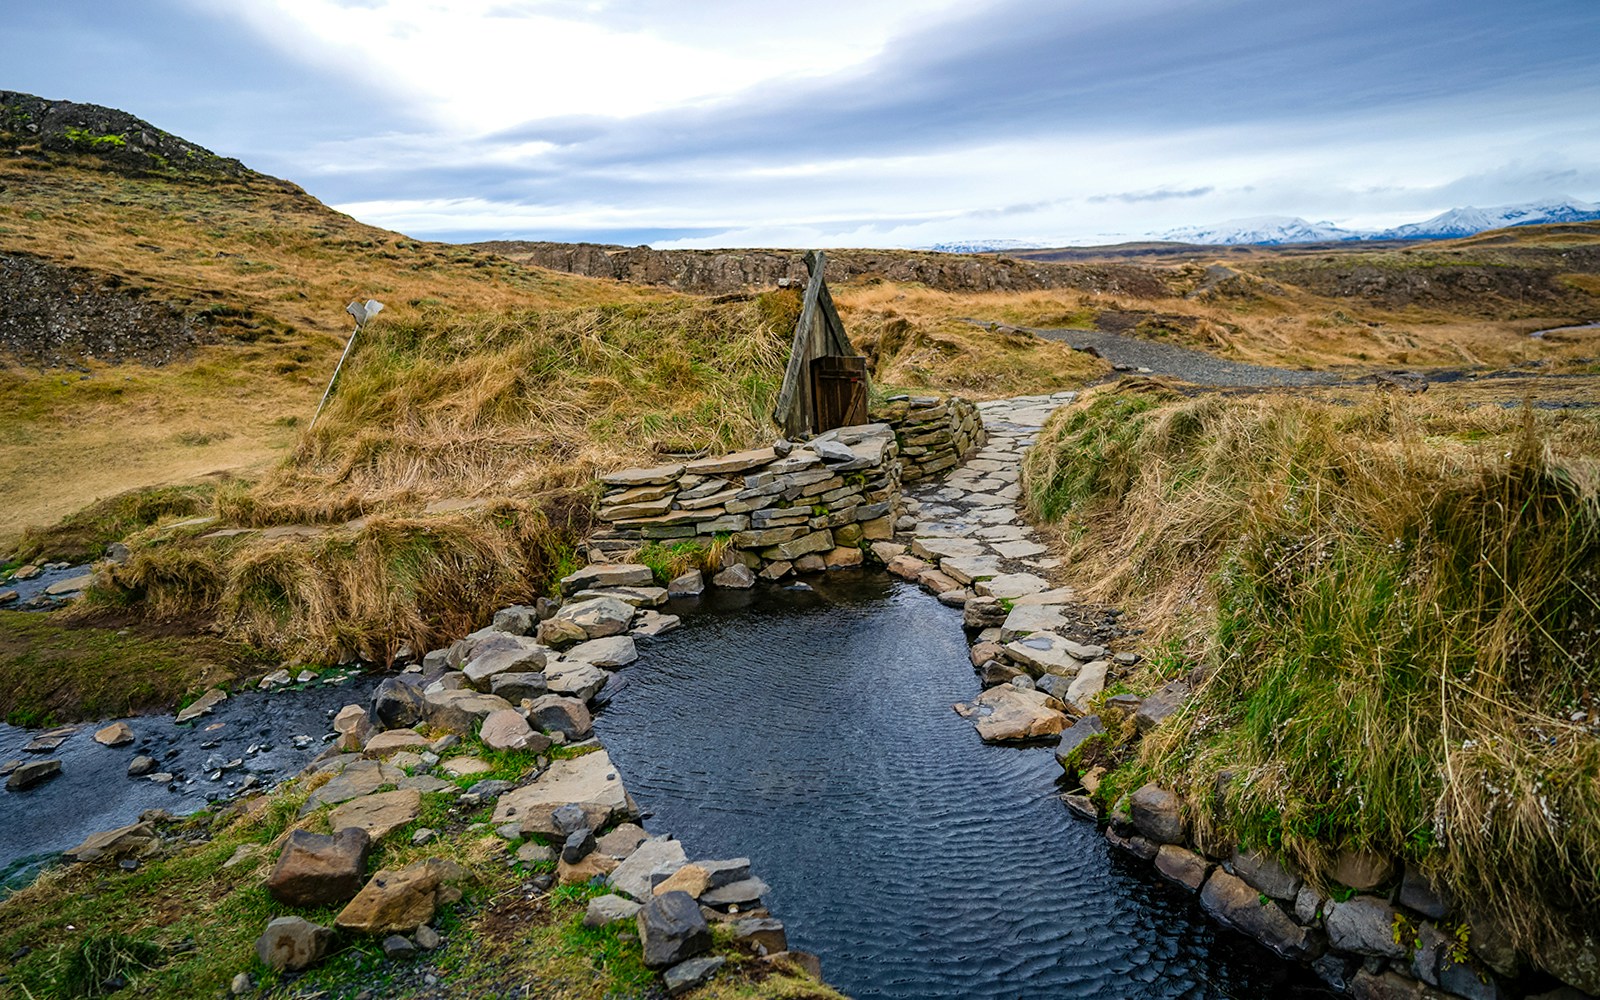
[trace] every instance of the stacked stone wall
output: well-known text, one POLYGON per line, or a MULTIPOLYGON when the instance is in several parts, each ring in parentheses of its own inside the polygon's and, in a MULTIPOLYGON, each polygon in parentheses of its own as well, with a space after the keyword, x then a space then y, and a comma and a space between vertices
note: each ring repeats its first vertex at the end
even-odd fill
POLYGON ((893 427, 900 450, 903 482, 909 483, 947 472, 969 457, 986 442, 986 434, 981 416, 975 404, 962 397, 902 397, 893 398, 873 412, 874 418, 893 427))
MULTIPOLYGON (((589 538, 590 556, 593 561, 615 561, 654 543, 672 544, 683 540, 726 541, 725 566, 739 565, 775 580, 794 572, 861 564, 865 543, 890 539, 900 510, 901 466, 894 430, 885 423, 832 430, 802 445, 783 442, 771 447, 683 463, 614 472, 599 477, 605 488, 596 516, 603 527, 589 538)), ((743 579, 736 571, 729 582, 743 579)))

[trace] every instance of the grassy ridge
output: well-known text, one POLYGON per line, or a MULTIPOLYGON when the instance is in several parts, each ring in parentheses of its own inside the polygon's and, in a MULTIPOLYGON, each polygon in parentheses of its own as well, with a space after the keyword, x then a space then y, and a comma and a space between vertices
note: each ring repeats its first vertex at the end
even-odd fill
MULTIPOLYGON (((1207 677, 1185 711, 1145 739, 1112 788, 1153 776, 1186 792, 1201 839, 1272 847, 1315 874, 1341 849, 1370 849, 1434 870, 1460 899, 1499 918, 1527 946, 1548 929, 1590 926, 1600 917, 1600 442, 1600 423, 1592 415, 1458 407, 1410 397, 1336 401, 1279 396, 1182 398, 1161 384, 1145 382, 1092 395, 1054 420, 1027 462, 1026 479, 1033 511, 1060 524, 1095 597, 1129 603, 1182 658, 1203 665, 1207 677)), ((1153 687, 1171 661, 1158 659, 1142 683, 1153 687)))

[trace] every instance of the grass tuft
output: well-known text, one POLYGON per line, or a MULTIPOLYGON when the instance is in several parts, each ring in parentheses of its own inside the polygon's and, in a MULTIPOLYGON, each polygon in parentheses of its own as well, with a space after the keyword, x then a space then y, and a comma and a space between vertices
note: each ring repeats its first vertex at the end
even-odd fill
POLYGON ((1457 896, 1492 912, 1527 946, 1550 932, 1600 921, 1600 480, 1600 423, 1592 415, 1462 407, 1418 398, 1377 398, 1350 405, 1286 395, 1181 399, 1142 385, 1096 392, 1053 420, 1025 468, 1029 501, 1036 512, 1056 519, 1091 583, 1085 595, 1130 604, 1165 640, 1178 643, 1209 675, 1185 710, 1143 741, 1134 768, 1189 792, 1201 838, 1272 847, 1315 875, 1343 848, 1382 852, 1435 871, 1457 896))

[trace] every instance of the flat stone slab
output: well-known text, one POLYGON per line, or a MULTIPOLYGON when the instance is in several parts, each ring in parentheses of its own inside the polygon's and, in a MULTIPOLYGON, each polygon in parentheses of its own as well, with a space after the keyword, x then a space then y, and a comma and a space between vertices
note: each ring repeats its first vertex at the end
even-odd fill
POLYGON ((611 819, 622 817, 630 812, 625 788, 606 751, 600 750, 574 758, 557 760, 533 782, 505 794, 498 800, 492 822, 495 826, 513 822, 521 825, 525 833, 556 833, 550 814, 561 806, 570 803, 578 803, 593 821, 591 827, 598 828, 611 819))
POLYGON ((396 785, 407 776, 399 769, 377 760, 355 760, 347 765, 333 778, 310 795, 302 811, 302 815, 324 804, 337 804, 377 792, 383 785, 396 785))
POLYGON ((561 656, 562 662, 576 662, 591 663, 598 667, 615 668, 627 665, 639 659, 636 644, 632 636, 619 635, 586 641, 569 649, 561 656))
POLYGON ((1043 592, 1050 588, 1048 581, 1036 575, 1024 573, 1004 574, 977 583, 974 589, 979 595, 1011 600, 1032 594, 1043 592))
POLYGON ((1070 587, 1058 587, 1036 593, 1019 596, 1013 600, 1013 606, 1066 605, 1073 603, 1077 600, 1076 592, 1070 587))
POLYGON ((338 806, 329 814, 329 826, 336 834, 340 830, 353 827, 363 829, 374 843, 393 831, 417 819, 421 809, 421 791, 416 789, 402 789, 357 798, 338 806))
POLYGON ((1008 656, 1030 668, 1030 672, 1056 674, 1067 677, 1076 677, 1085 661, 1073 656, 1068 647, 1074 645, 1061 636, 1050 632, 1035 632, 1007 644, 1005 648, 1008 656))
POLYGON ((1003 570, 998 559, 990 555, 968 557, 953 557, 941 559, 940 568, 943 573, 964 586, 1001 575, 1003 570))
POLYGON ((1025 540, 1001 541, 992 543, 992 548, 1003 557, 1009 559, 1021 559, 1042 554, 1049 550, 1046 546, 1037 542, 1025 540))
POLYGON ((976 557, 990 555, 989 550, 982 543, 966 538, 950 538, 918 537, 912 542, 912 554, 920 558, 936 562, 949 558, 976 557))
POLYGON ((653 571, 647 566, 640 564, 611 563, 590 565, 571 574, 560 581, 563 592, 568 593, 591 588, 648 586, 653 583, 653 571))
POLYGON ((1070 624, 1057 605, 1020 605, 1013 608, 1002 625, 1002 640, 1007 641, 1035 632, 1059 630, 1070 624))

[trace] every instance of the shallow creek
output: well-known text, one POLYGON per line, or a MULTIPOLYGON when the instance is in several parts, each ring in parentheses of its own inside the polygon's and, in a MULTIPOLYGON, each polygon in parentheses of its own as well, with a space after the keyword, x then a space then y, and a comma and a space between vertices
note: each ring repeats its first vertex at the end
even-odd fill
POLYGON ((767 902, 788 927, 790 946, 820 954, 828 980, 851 996, 917 998, 1326 996, 1311 977, 1206 920, 1191 896, 1114 857, 1095 826, 1072 819, 1056 797, 1059 769, 1049 748, 986 747, 950 706, 979 692, 958 616, 916 588, 873 572, 811 577, 816 590, 722 591, 670 610, 684 614, 685 628, 647 644, 596 726, 647 818, 647 829, 676 834, 692 857, 747 856, 772 889, 767 902))
POLYGON ((37 869, 92 834, 136 822, 144 809, 162 808, 179 815, 195 812, 214 799, 230 797, 248 783, 268 786, 297 772, 326 748, 331 714, 348 703, 366 704, 378 678, 356 674, 329 684, 320 680, 298 689, 243 692, 222 703, 209 715, 179 726, 171 714, 127 718, 136 738, 133 744, 111 749, 94 741, 93 734, 111 720, 82 724, 52 752, 28 753, 23 748, 43 732, 0 724, 0 761, 61 760, 61 775, 27 791, 0 791, 0 893, 28 881, 37 869), (159 771, 175 775, 171 783, 127 776, 128 763, 140 753, 156 759, 159 771))

